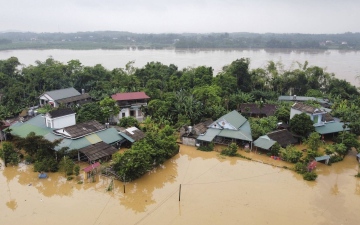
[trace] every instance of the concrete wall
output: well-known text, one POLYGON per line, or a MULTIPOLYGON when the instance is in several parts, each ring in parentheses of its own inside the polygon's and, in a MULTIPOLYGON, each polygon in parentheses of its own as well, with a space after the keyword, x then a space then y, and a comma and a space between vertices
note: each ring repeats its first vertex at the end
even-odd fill
POLYGON ((192 138, 184 137, 182 137, 182 143, 185 145, 191 146, 195 146, 196 144, 196 139, 192 138))
POLYGON ((70 114, 72 115, 67 115, 62 117, 52 118, 46 116, 45 120, 46 124, 47 127, 54 128, 62 128, 74 125, 76 124, 75 115, 76 114, 70 114))

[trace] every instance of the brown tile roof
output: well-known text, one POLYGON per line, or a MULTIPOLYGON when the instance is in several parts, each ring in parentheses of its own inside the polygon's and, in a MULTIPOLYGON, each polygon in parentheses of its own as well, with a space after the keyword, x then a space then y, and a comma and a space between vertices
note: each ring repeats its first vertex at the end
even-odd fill
POLYGON ((213 120, 212 119, 208 119, 208 120, 202 122, 195 125, 193 129, 194 129, 195 133, 199 135, 200 134, 202 134, 206 132, 208 128, 208 126, 212 124, 213 122, 213 120))
POLYGON ((240 105, 240 110, 238 110, 242 113, 250 114, 254 114, 258 115, 263 114, 267 116, 272 116, 274 115, 277 108, 278 107, 274 104, 264 104, 263 108, 261 109, 260 109, 258 104, 254 103, 244 103, 240 105))
POLYGON ((297 142, 297 141, 289 131, 285 129, 281 130, 278 130, 267 134, 268 137, 273 140, 277 142, 283 147, 285 147, 292 144, 296 144, 297 142))
POLYGON ((94 161, 102 158, 107 156, 111 156, 113 154, 118 151, 116 148, 110 145, 103 142, 98 142, 98 143, 79 149, 79 151, 86 155, 88 157, 89 161, 94 161))
POLYGON ((128 100, 146 99, 147 99, 151 98, 144 93, 146 92, 129 92, 127 93, 118 93, 111 96, 113 100, 119 101, 128 100))
POLYGON ((100 131, 106 129, 105 125, 101 124, 98 122, 94 120, 92 121, 91 121, 75 125, 63 128, 63 130, 67 132, 73 140, 74 139, 75 139, 86 135, 100 131))
POLYGON ((325 122, 335 121, 334 120, 334 118, 328 113, 327 112, 324 116, 325 122))
POLYGON ((292 108, 300 111, 303 112, 312 114, 315 113, 326 112, 324 111, 312 106, 304 104, 300 102, 296 102, 292 107, 292 108))

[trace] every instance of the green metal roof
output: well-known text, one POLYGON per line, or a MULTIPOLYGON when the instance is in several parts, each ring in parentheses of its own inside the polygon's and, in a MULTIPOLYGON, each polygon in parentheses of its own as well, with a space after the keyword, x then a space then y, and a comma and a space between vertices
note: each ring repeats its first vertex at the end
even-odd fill
POLYGON ((44 128, 33 125, 28 123, 24 123, 23 125, 19 126, 11 126, 10 129, 12 129, 11 134, 19 136, 23 138, 25 138, 30 132, 34 132, 36 135, 40 135, 43 136, 47 134, 53 130, 50 128, 44 128))
POLYGON ((122 136, 120 136, 118 131, 114 128, 110 128, 96 133, 97 136, 104 142, 108 144, 111 144, 116 142, 121 141, 124 139, 122 136))
POLYGON ((92 134, 84 137, 92 144, 94 144, 100 142, 101 140, 97 134, 95 133, 96 134, 92 134))
POLYGON ((62 89, 58 90, 50 91, 43 93, 49 95, 52 99, 57 100, 66 98, 80 95, 80 93, 75 89, 71 87, 71 88, 62 89))
POLYGON ((315 161, 319 161, 326 160, 330 159, 330 156, 328 155, 323 155, 325 156, 315 157, 315 161))
POLYGON ((263 136, 261 136, 256 140, 254 142, 254 146, 264 149, 268 150, 277 142, 271 139, 266 135, 263 136))
MULTIPOLYGON (((321 126, 315 127, 315 131, 319 133, 320 134, 327 134, 340 132, 344 130, 343 127, 343 124, 345 123, 337 122, 331 122, 329 123, 325 123, 325 125, 321 126)), ((347 131, 351 129, 347 128, 346 127, 345 131, 347 131)))
POLYGON ((209 128, 204 135, 199 135, 197 139, 197 140, 211 142, 215 137, 216 136, 222 131, 218 129, 209 128))
POLYGON ((233 126, 237 129, 245 123, 248 120, 239 113, 235 110, 233 110, 233 111, 223 116, 216 121, 217 122, 222 120, 223 119, 224 119, 233 126))
POLYGON ((252 139, 251 135, 249 136, 250 135, 246 133, 241 131, 242 130, 233 130, 223 129, 225 130, 221 130, 221 131, 218 135, 218 136, 223 137, 234 139, 244 140, 248 141, 252 141, 252 139))
POLYGON ((126 134, 122 132, 119 132, 120 135, 132 143, 136 142, 135 141, 135 140, 130 137, 126 134))

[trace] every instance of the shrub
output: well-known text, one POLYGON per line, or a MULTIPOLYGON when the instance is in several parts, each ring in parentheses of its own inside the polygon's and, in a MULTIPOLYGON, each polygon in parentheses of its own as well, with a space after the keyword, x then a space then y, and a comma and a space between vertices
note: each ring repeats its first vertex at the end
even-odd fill
POLYGON ((309 181, 315 181, 318 175, 313 171, 311 172, 307 172, 303 174, 303 179, 309 181))
POLYGON ((37 172, 54 172, 58 171, 58 165, 54 158, 45 158, 41 160, 37 160, 34 164, 34 171, 37 172))
POLYGON ((213 151, 214 149, 214 143, 210 142, 212 143, 207 144, 209 145, 200 146, 197 148, 198 150, 203 151, 213 151))
POLYGON ((68 181, 73 180, 73 177, 72 176, 68 176, 67 179, 68 181))
POLYGON ((307 171, 306 165, 303 163, 299 162, 298 161, 295 165, 294 169, 297 173, 302 174, 306 173, 307 171))
POLYGON ((221 151, 221 155, 234 156, 238 155, 237 154, 237 152, 238 146, 235 144, 237 143, 231 143, 228 148, 226 148, 221 151))
POLYGON ((297 163, 301 158, 302 156, 302 152, 298 150, 294 147, 290 145, 285 148, 286 149, 281 148, 280 150, 280 154, 281 158, 285 160, 286 161, 293 163, 297 163))

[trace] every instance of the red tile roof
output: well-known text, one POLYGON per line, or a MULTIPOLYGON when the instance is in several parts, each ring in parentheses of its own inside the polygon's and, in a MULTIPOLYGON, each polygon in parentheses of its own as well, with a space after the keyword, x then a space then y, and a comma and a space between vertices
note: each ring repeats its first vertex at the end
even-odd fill
POLYGON ((91 164, 91 165, 83 169, 85 172, 89 172, 94 169, 100 166, 100 163, 98 162, 94 163, 96 164, 91 164))
POLYGON ((113 99, 117 101, 128 100, 144 99, 148 99, 151 98, 144 93, 146 92, 130 92, 126 93, 118 93, 111 96, 112 98, 113 99))

